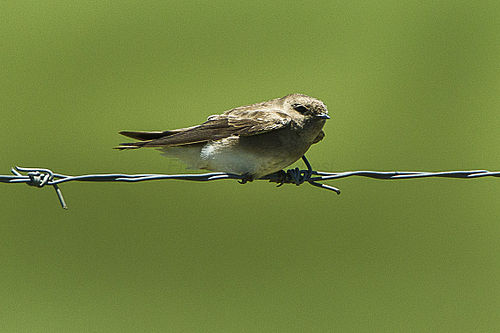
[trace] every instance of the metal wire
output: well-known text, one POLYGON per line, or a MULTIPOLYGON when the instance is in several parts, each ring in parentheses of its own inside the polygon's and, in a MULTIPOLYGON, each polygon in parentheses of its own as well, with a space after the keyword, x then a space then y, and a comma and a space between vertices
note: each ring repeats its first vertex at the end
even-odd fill
MULTIPOLYGON (((200 181, 210 181, 226 179, 236 179, 243 183, 248 181, 241 175, 218 172, 199 174, 179 174, 175 175, 157 174, 94 174, 73 176, 56 173, 44 168, 26 168, 17 166, 11 169, 12 175, 0 175, 0 182, 7 183, 21 183, 40 188, 49 185, 53 187, 63 208, 68 209, 58 184, 73 181, 102 182, 135 182, 172 179, 177 180, 200 181)), ((291 169, 266 176, 258 179, 278 183, 278 187, 284 184, 294 184, 298 186, 305 182, 317 187, 340 193, 338 188, 318 182, 355 176, 387 180, 391 180, 434 177, 468 179, 484 177, 500 177, 500 171, 492 172, 485 170, 430 172, 408 171, 394 171, 390 172, 372 171, 328 172, 313 171, 309 162, 304 155, 302 159, 307 166, 307 170, 291 169)))

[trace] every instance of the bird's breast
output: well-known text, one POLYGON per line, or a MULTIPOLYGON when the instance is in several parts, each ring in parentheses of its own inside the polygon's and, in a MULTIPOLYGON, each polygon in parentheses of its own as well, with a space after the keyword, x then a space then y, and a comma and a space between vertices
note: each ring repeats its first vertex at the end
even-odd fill
POLYGON ((253 175, 257 178, 280 170, 288 166, 300 158, 310 146, 310 143, 306 143, 298 136, 291 133, 281 133, 276 133, 273 132, 261 135, 241 137, 237 136, 230 137, 208 143, 201 149, 200 158, 202 162, 201 168, 217 171, 240 174, 249 174, 253 175))

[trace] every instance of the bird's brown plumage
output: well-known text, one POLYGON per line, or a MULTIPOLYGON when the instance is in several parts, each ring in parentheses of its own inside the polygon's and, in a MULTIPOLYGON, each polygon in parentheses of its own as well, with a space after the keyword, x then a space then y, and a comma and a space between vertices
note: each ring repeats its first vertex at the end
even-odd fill
POLYGON ((140 147, 152 147, 175 146, 186 145, 222 139, 233 135, 244 136, 249 136, 261 134, 274 130, 280 129, 290 125, 291 118, 278 110, 266 111, 252 110, 254 111, 231 110, 221 115, 214 115, 209 117, 207 121, 200 125, 178 130, 159 132, 145 132, 123 131, 119 133, 122 135, 143 141, 144 142, 126 143, 122 144, 116 149, 128 149, 140 147))
POLYGON ((324 136, 322 129, 325 119, 329 118, 326 107, 321 101, 305 95, 293 94, 284 97, 260 103, 235 108, 227 111, 222 114, 209 116, 206 122, 199 125, 175 130, 146 132, 128 131, 123 131, 119 134, 141 141, 121 144, 115 149, 135 149, 143 147, 154 147, 161 148, 165 155, 192 161, 187 163, 199 168, 217 171, 249 173, 259 176, 276 171, 292 163, 303 155, 311 144, 319 142, 324 136))

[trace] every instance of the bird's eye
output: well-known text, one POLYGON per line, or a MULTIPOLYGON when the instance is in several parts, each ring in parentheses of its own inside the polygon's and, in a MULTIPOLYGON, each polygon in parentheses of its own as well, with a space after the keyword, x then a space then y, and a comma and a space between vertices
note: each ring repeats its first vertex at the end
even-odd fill
POLYGON ((299 104, 294 104, 292 107, 297 111, 303 114, 307 112, 308 112, 308 108, 303 105, 299 104))

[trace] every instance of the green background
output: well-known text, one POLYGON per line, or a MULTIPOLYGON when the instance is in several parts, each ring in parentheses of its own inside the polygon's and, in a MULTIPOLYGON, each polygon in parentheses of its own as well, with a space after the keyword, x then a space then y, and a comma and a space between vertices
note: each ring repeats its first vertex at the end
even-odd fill
MULTIPOLYGON (((326 138, 307 153, 316 170, 436 170, 500 169, 500 3, 496 1, 177 1, 1 1, 0 6, 0 100, 1 174, 7 174, 13 165, 45 167, 66 174, 111 173, 185 173, 182 163, 164 158, 153 150, 118 152, 110 148, 125 140, 116 133, 120 130, 163 130, 200 123, 209 115, 234 107, 301 92, 324 100, 332 116, 325 126, 326 138)), ((62 211, 52 188, 36 189, 22 185, 0 184, 0 331, 5 332, 221 331, 241 332, 281 331, 482 332, 497 330, 500 325, 500 182, 497 177, 471 180, 435 179, 392 181, 349 178, 329 183, 343 189, 340 196, 306 185, 277 187, 262 181, 242 186, 233 181, 202 183, 171 181, 136 183, 68 183, 61 186, 70 210, 62 211)))

